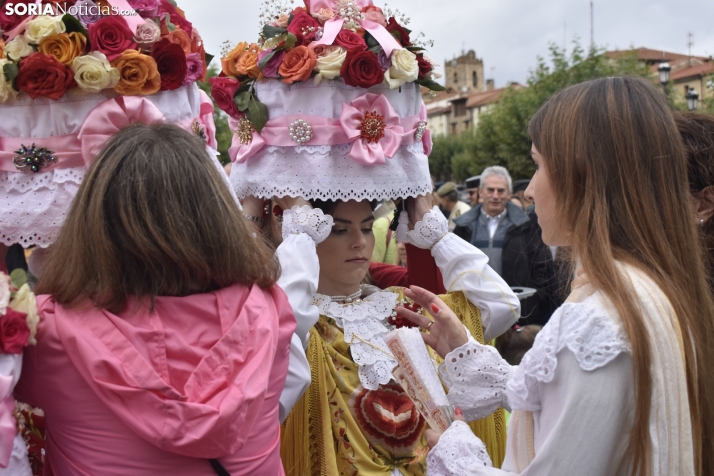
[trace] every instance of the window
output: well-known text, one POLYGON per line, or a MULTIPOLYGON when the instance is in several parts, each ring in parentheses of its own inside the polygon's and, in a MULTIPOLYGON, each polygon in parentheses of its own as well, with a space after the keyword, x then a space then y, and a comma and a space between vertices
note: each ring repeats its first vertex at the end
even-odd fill
POLYGON ((474 70, 474 72, 472 72, 472 79, 473 87, 477 87, 477 74, 474 70))
POLYGON ((465 101, 461 101, 452 103, 454 104, 454 116, 458 117, 462 116, 466 114, 465 101))
POLYGON ((453 81, 455 84, 458 83, 458 73, 455 72, 454 75, 454 79, 453 81))

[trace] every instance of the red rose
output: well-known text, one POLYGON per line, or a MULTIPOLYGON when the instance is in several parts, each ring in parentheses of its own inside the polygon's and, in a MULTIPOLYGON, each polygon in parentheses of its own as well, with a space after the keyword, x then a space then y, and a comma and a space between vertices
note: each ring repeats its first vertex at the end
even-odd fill
POLYGON ((173 90, 178 88, 182 85, 187 73, 187 67, 186 56, 182 48, 179 44, 173 43, 166 37, 153 45, 151 55, 156 61, 161 80, 160 90, 173 90))
POLYGON ((432 71, 432 65, 424 58, 422 54, 416 54, 416 58, 419 69, 418 79, 423 79, 428 73, 432 71))
MULTIPOLYGON (((4 2, 0 2, 0 30, 6 32, 10 31, 23 21, 33 16, 30 15, 19 15, 13 11, 14 15, 7 15, 5 5, 4 7, 4 2)), ((36 3, 34 0, 17 0, 12 2, 16 9, 18 4, 28 5, 36 3)))
POLYGON ((350 50, 354 48, 358 48, 362 50, 367 50, 367 46, 365 41, 362 36, 350 30, 342 29, 337 35, 335 40, 335 44, 343 47, 348 50, 350 50))
POLYGON ((346 58, 341 68, 340 73, 345 83, 352 86, 363 88, 368 88, 374 85, 381 84, 384 80, 384 73, 374 53, 370 51, 364 51, 358 48, 355 48, 348 51, 346 58))
POLYGON ((293 34, 297 37, 297 45, 304 45, 310 42, 314 39, 315 34, 320 26, 319 22, 306 12, 299 11, 294 14, 292 20, 288 26, 287 31, 293 34))
POLYGON ((165 16, 168 15, 171 23, 177 26, 184 31, 190 36, 193 30, 192 24, 183 16, 183 12, 178 9, 168 0, 161 0, 158 11, 162 24, 165 24, 165 16))
POLYGON ((208 80, 211 86, 211 95, 220 109, 227 113, 230 117, 237 117, 240 113, 234 101, 235 92, 240 88, 240 82, 236 79, 225 77, 213 77, 208 80))
POLYGON ((69 66, 57 61, 53 56, 41 53, 36 53, 23 59, 19 64, 19 69, 15 84, 18 90, 27 92, 33 99, 42 96, 55 100, 59 99, 70 89, 77 86, 74 78, 74 74, 69 66))
POLYGON ((133 39, 134 34, 128 27, 122 16, 105 16, 96 22, 89 25, 88 28, 89 39, 92 50, 104 53, 110 62, 117 58, 128 49, 136 49, 137 45, 133 39))
POLYGON ((386 28, 388 32, 394 36, 400 44, 404 47, 408 46, 412 46, 409 37, 409 32, 397 23, 394 17, 390 17, 386 28))
POLYGON ((27 345, 30 334, 30 330, 26 320, 27 314, 15 311, 7 307, 5 316, 0 317, 0 351, 6 353, 19 354, 23 352, 23 347, 27 345))

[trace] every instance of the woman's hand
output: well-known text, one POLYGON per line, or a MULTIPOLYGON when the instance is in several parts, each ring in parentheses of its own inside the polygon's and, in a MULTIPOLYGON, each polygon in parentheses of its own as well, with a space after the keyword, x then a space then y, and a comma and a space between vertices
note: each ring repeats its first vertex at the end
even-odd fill
MULTIPOLYGON (((443 433, 431 429, 427 429, 424 434, 427 444, 430 449, 434 448, 438 442, 442 434, 443 433)), ((458 407, 456 407, 455 412, 454 421, 458 420, 466 422, 461 409, 458 407)))
POLYGON ((431 193, 426 195, 422 195, 415 198, 411 197, 406 200, 406 210, 409 216, 409 229, 414 230, 414 225, 423 219, 423 216, 431 210, 433 206, 433 197, 431 193))
POLYGON ((410 288, 404 288, 404 295, 426 309, 436 319, 432 321, 426 317, 402 307, 397 307, 397 314, 428 330, 428 334, 422 333, 423 341, 431 347, 443 358, 450 352, 468 342, 468 335, 462 323, 454 313, 438 296, 423 288, 416 286, 410 286, 410 288))

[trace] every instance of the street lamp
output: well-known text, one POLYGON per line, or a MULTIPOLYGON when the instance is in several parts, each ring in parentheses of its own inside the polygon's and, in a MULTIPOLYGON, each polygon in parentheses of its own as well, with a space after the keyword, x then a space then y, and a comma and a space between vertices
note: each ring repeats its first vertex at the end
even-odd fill
POLYGON ((660 82, 665 89, 669 81, 669 75, 671 70, 671 66, 667 62, 663 62, 659 64, 658 69, 660 82))
POLYGON ((687 106, 689 111, 696 111, 698 107, 698 103, 699 95, 693 88, 689 88, 685 96, 687 101, 687 106))

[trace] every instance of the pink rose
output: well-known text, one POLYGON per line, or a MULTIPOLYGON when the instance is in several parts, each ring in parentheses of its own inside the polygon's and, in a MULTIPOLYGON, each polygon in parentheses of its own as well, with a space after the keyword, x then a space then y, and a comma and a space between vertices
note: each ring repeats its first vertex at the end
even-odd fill
POLYGON ((90 44, 93 51, 98 51, 104 54, 110 62, 120 56, 127 50, 136 49, 137 45, 133 38, 134 34, 128 27, 122 16, 106 16, 96 22, 89 25, 88 30, 90 44))
POLYGON ((235 94, 240 87, 240 82, 236 79, 225 77, 213 77, 208 79, 211 86, 211 95, 220 109, 227 113, 230 117, 236 117, 241 114, 234 101, 235 94))
POLYGON ((371 21, 380 25, 386 28, 387 22, 381 8, 372 5, 367 7, 363 8, 362 12, 365 20, 371 21))
POLYGON ((25 345, 26 347, 31 332, 26 320, 27 314, 15 311, 8 308, 5 315, 0 318, 0 351, 13 354, 21 354, 25 345))
POLYGON ((159 4, 159 0, 128 0, 128 2, 131 6, 141 17, 146 18, 153 18, 157 16, 159 4))
MULTIPOLYGON (((263 68, 261 71, 265 77, 274 78, 278 78, 278 71, 281 64, 285 55, 285 50, 280 50, 272 56, 272 57, 263 68)), ((271 50, 261 51, 258 55, 258 62, 262 61, 263 58, 275 50, 271 50)))
POLYGON ((316 13, 314 13, 311 15, 321 22, 324 23, 328 21, 333 18, 335 14, 334 13, 331 9, 327 8, 322 8, 316 13))
POLYGON ((193 83, 203 76, 204 63, 201 57, 201 53, 195 52, 197 53, 192 53, 186 56, 187 68, 187 72, 182 85, 188 85, 193 83))
POLYGON ((341 46, 348 50, 351 50, 355 48, 358 48, 362 50, 367 50, 367 46, 365 41, 362 36, 350 30, 342 29, 336 37, 334 44, 341 46))

